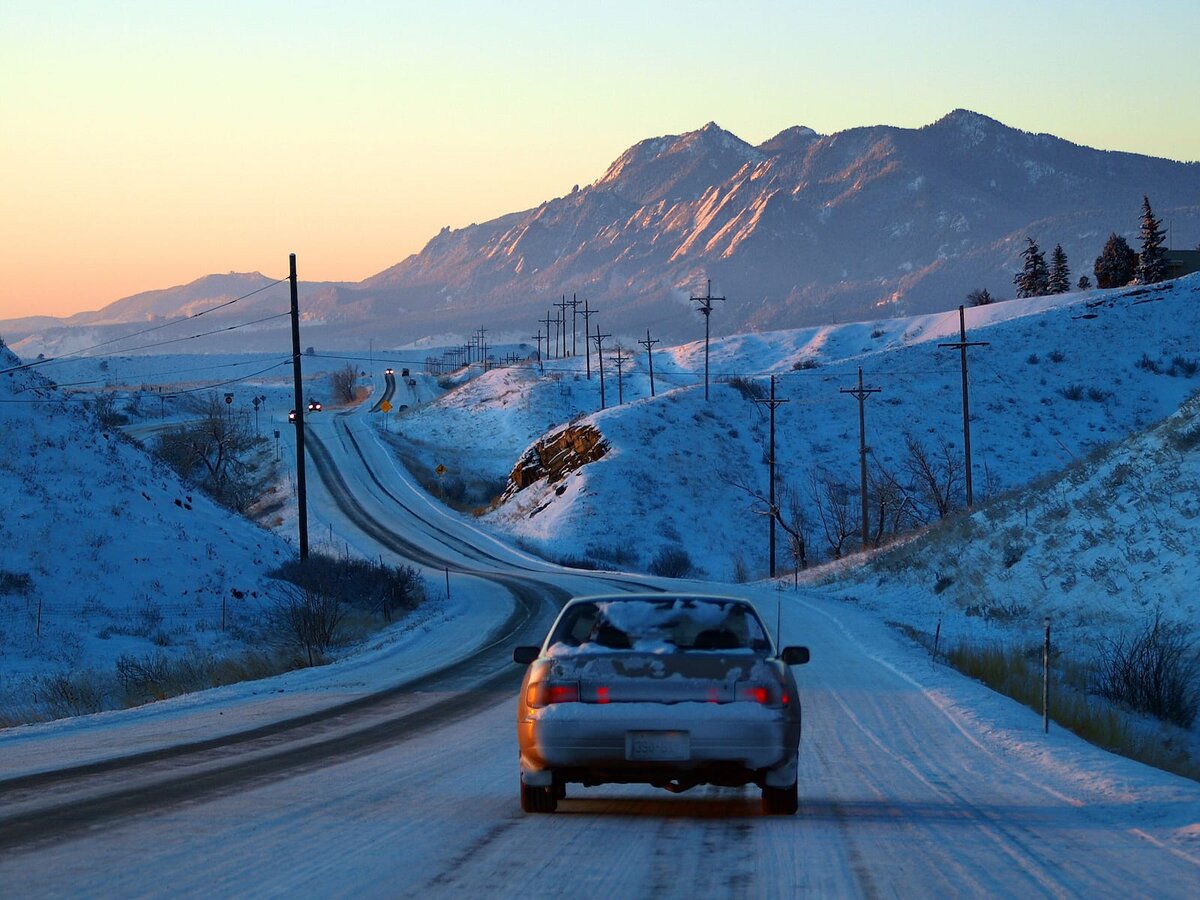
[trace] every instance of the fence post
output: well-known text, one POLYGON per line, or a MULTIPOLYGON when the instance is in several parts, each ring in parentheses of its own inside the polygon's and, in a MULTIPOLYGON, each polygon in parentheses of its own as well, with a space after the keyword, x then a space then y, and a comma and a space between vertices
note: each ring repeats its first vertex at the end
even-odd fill
POLYGON ((1047 615, 1044 619, 1043 670, 1043 688, 1042 695, 1043 717, 1043 732, 1048 735, 1049 717, 1048 712, 1049 690, 1050 631, 1050 619, 1047 615))

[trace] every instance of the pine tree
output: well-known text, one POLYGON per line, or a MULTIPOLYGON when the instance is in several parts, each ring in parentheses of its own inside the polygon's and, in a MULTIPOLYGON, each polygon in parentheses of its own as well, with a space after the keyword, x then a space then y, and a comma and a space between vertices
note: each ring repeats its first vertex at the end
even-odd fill
POLYGON ((1022 271, 1014 275, 1014 284, 1017 288, 1017 297, 1029 297, 1042 296, 1048 293, 1050 278, 1044 255, 1032 237, 1027 237, 1027 247, 1023 250, 1021 255, 1024 260, 1024 267, 1022 271))
POLYGON ((1087 274, 1080 276, 1077 285, 1078 289, 1082 291, 1091 289, 1091 282, 1087 274))
POLYGON ((967 294, 967 302, 973 306, 979 306, 991 304, 993 302, 993 298, 985 287, 981 289, 974 289, 967 294))
POLYGON ((1124 238, 1114 233, 1110 234, 1100 256, 1096 259, 1093 270, 1098 288, 1113 288, 1126 286, 1134 277, 1137 270, 1137 256, 1124 238))
POLYGON ((1048 287, 1048 294, 1060 294, 1070 291, 1070 273, 1067 262, 1067 257, 1060 244, 1057 244, 1053 250, 1048 287))
POLYGON ((1138 280, 1145 285, 1163 281, 1167 276, 1167 266, 1165 250, 1163 245, 1165 233, 1161 227, 1161 221, 1154 216, 1148 197, 1144 196, 1140 234, 1141 248, 1138 270, 1138 280))

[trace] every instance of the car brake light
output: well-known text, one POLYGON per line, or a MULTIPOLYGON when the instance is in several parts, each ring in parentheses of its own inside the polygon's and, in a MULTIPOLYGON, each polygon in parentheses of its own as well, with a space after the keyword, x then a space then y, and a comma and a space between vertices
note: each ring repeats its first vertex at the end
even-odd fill
POLYGON ((527 705, 535 708, 539 708, 559 703, 579 702, 579 688, 577 682, 555 682, 543 681, 530 684, 526 695, 527 705))
POLYGON ((609 687, 605 686, 599 686, 596 691, 596 702, 600 704, 606 704, 610 702, 610 694, 609 687))
POLYGON ((781 687, 768 684, 750 684, 742 687, 739 693, 739 699, 758 703, 765 706, 776 707, 786 705, 787 698, 781 687))

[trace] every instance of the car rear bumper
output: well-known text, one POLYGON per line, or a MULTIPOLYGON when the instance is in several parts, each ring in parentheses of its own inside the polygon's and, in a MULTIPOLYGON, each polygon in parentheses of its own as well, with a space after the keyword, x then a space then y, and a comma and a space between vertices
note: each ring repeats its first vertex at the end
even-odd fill
POLYGON ((766 770, 782 770, 770 782, 793 783, 800 728, 799 720, 789 720, 786 710, 761 707, 750 703, 712 704, 696 703, 603 705, 572 703, 532 710, 518 725, 522 772, 527 784, 549 783, 544 774, 556 770, 568 780, 658 783, 677 774, 712 783, 744 783, 761 780, 766 770), (670 746, 669 758, 636 758, 629 734, 685 735, 663 741, 670 746))

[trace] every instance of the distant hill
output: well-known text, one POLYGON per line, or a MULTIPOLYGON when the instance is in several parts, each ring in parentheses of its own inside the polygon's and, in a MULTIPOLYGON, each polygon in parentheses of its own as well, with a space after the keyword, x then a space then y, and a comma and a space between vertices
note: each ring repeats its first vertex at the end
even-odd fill
MULTIPOLYGON (((601 311, 604 331, 630 335, 649 327, 666 339, 687 339, 701 327, 688 297, 703 292, 707 278, 726 300, 712 316, 713 329, 723 334, 936 311, 956 307, 972 288, 986 288, 997 298, 1012 296, 1012 278, 1027 234, 1048 250, 1061 242, 1075 278, 1087 273, 1111 230, 1136 238, 1142 197, 1148 195, 1178 248, 1200 242, 1200 164, 1087 148, 1050 135, 1026 133, 974 112, 957 110, 925 128, 863 127, 825 136, 803 127, 791 127, 756 147, 711 123, 696 131, 642 141, 623 153, 595 183, 530 209, 436 235, 421 252, 358 284, 305 284, 300 294, 310 342, 339 346, 411 341, 429 334, 466 334, 487 326, 495 337, 529 337, 555 300, 574 293, 601 311)), ((135 296, 61 322, 64 327, 138 321, 195 309, 266 280, 258 274, 205 277, 189 285, 135 296)), ((33 328, 0 321, 0 333, 13 345, 32 334, 27 350, 53 337, 43 322, 33 328)), ((257 349, 253 335, 241 334, 237 349, 257 349)), ((263 301, 287 296, 283 287, 264 293, 263 301)))

